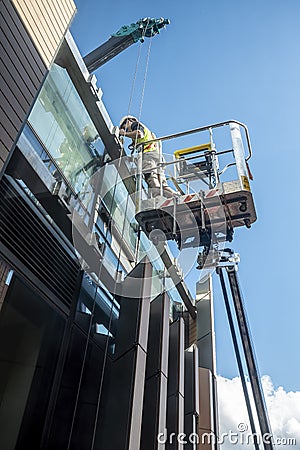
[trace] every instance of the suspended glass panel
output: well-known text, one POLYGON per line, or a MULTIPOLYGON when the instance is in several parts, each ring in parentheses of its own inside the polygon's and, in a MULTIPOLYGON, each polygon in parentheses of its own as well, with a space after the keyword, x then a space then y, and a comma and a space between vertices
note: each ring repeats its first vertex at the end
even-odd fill
POLYGON ((47 77, 38 98, 28 119, 31 125, 66 178, 76 193, 85 198, 91 193, 91 187, 89 183, 90 176, 102 165, 104 150, 104 145, 79 96, 66 70, 54 64, 47 77))

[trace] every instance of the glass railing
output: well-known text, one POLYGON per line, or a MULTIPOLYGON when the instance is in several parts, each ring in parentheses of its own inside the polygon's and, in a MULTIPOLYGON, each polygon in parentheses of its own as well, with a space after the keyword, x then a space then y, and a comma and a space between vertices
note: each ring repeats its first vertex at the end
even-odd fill
MULTIPOLYGON (((251 176, 247 162, 252 157, 252 152, 248 130, 243 123, 233 120, 222 122, 170 135, 160 137, 147 142, 143 142, 137 146, 135 154, 136 158, 137 185, 136 190, 144 197, 144 180, 142 174, 146 173, 148 169, 146 163, 144 169, 143 159, 149 154, 143 153, 143 147, 153 143, 157 144, 156 158, 159 162, 151 170, 156 171, 161 174, 158 178, 162 186, 150 189, 147 198, 164 195, 163 178, 161 173, 165 173, 168 182, 177 193, 183 195, 217 188, 220 182, 236 180, 240 181, 242 189, 250 190, 248 180, 251 176)), ((142 204, 143 198, 139 198, 137 203, 142 210, 146 206, 142 204)))

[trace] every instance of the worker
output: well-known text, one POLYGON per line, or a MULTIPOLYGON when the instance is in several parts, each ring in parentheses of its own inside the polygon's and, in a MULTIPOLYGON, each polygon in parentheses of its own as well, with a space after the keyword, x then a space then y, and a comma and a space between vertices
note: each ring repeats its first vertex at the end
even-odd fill
POLYGON ((88 124, 84 127, 82 135, 84 140, 87 144, 94 143, 98 138, 99 140, 99 135, 95 129, 95 128, 88 124))
MULTIPOLYGON (((177 193, 168 186, 162 166, 158 166, 163 160, 160 149, 161 143, 159 142, 154 142, 142 147, 142 170, 147 184, 153 197, 159 196, 161 192, 160 187, 162 184, 162 195, 165 197, 172 197, 177 193)), ((145 125, 138 121, 138 119, 132 116, 126 116, 121 119, 119 129, 119 135, 131 138, 133 147, 136 148, 142 143, 155 139, 156 137, 145 125)))

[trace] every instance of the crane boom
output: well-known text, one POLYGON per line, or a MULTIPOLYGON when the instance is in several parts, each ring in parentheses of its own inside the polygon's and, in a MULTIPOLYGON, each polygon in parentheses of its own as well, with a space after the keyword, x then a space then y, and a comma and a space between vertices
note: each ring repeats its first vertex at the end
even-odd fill
POLYGON ((90 73, 94 71, 127 48, 138 41, 143 42, 145 37, 152 37, 159 33, 161 29, 170 23, 169 19, 159 18, 161 19, 143 18, 128 26, 126 25, 122 26, 119 31, 114 34, 105 42, 84 57, 84 61, 90 73))

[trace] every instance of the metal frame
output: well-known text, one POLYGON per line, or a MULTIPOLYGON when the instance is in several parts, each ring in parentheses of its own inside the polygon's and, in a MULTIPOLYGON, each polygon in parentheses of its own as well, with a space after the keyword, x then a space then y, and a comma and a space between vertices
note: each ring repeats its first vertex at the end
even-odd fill
MULTIPOLYGON (((247 170, 246 166, 247 162, 252 156, 252 149, 250 141, 250 138, 247 126, 241 122, 234 120, 229 120, 193 129, 186 131, 160 137, 139 144, 135 147, 138 153, 137 164, 136 185, 136 189, 138 192, 142 192, 142 158, 144 145, 145 146, 156 142, 161 144, 161 142, 205 131, 209 131, 210 135, 210 141, 211 153, 214 158, 219 154, 234 153, 235 157, 239 156, 239 159, 228 164, 220 170, 216 167, 216 160, 212 165, 214 170, 215 184, 219 183, 219 178, 230 166, 237 166, 238 170, 238 179, 242 182, 241 177, 247 170), (216 151, 212 138, 212 129, 222 127, 224 126, 230 126, 230 132, 233 145, 232 149, 219 152, 216 151), (232 133, 233 124, 243 128, 245 133, 247 145, 248 155, 244 156, 244 160, 242 173, 240 173, 241 167, 240 149, 236 149, 233 140, 233 131, 232 133)), ((170 162, 162 162, 157 165, 157 169, 159 170, 163 167, 174 165, 174 172, 176 172, 176 165, 182 160, 175 155, 174 160, 170 162)), ((175 153, 190 151, 194 148, 204 151, 208 147, 208 143, 201 145, 180 150, 176 150, 175 153)), ((185 162, 199 157, 199 155, 195 155, 197 156, 185 157, 185 162)), ((140 209, 141 198, 137 199, 138 209, 140 209)))
POLYGON ((233 123, 240 126, 244 129, 246 137, 247 144, 248 150, 249 155, 245 158, 247 162, 252 156, 252 149, 250 141, 250 138, 247 126, 243 123, 236 120, 229 120, 222 122, 216 123, 206 126, 193 129, 186 131, 173 134, 167 135, 139 144, 138 148, 155 142, 169 140, 174 138, 181 137, 191 134, 193 134, 204 131, 208 131, 212 128, 218 128, 233 123))
MULTIPOLYGON (((227 273, 229 283, 238 326, 246 364, 251 386, 259 425, 262 436, 272 436, 271 429, 269 422, 267 410, 265 403, 253 346, 250 334, 250 330, 247 319, 237 275, 237 266, 235 261, 230 261, 230 258, 235 254, 228 248, 228 258, 221 263, 218 267, 218 272, 220 279, 222 289, 231 332, 239 370, 246 402, 252 432, 255 436, 255 425, 251 407, 250 399, 248 394, 242 362, 234 324, 222 270, 225 268, 227 273)), ((272 440, 266 441, 263 438, 263 445, 265 450, 274 450, 272 440)), ((260 449, 255 439, 254 443, 255 449, 260 449)))

